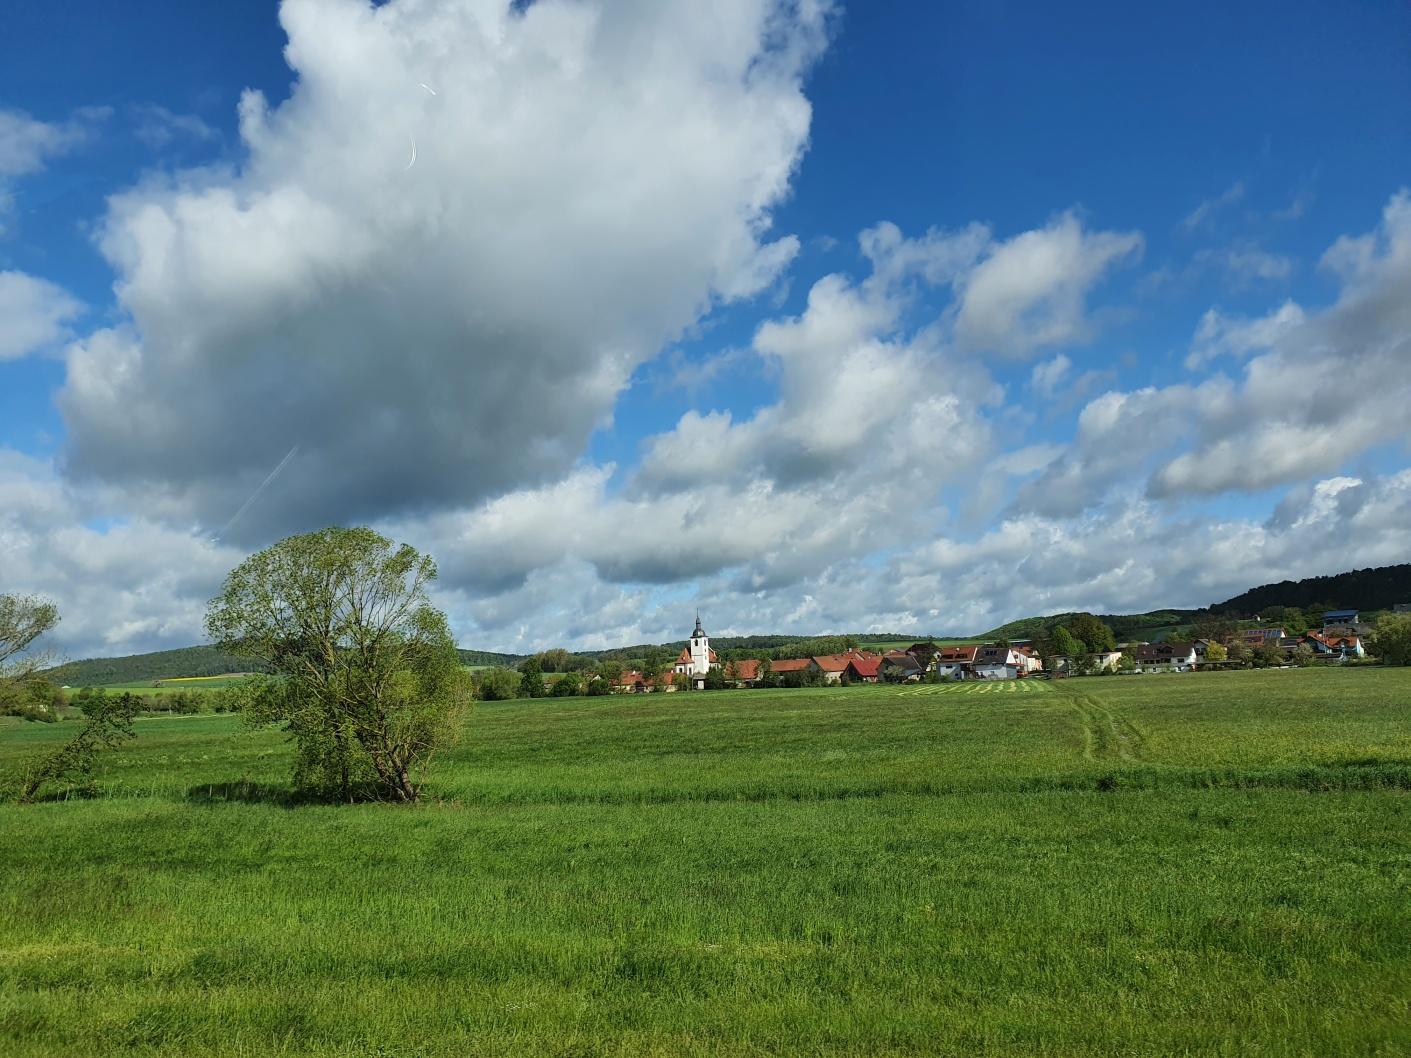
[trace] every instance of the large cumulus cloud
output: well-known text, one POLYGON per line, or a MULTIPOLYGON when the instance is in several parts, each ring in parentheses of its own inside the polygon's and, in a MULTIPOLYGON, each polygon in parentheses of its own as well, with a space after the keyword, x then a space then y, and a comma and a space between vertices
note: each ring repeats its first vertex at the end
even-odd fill
POLYGON ((218 526, 293 445, 300 453, 236 531, 253 539, 295 526, 454 506, 565 473, 633 370, 717 302, 750 295, 769 283, 797 249, 794 238, 769 236, 770 208, 784 196, 806 142, 811 113, 800 80, 826 41, 827 4, 821 0, 730 0, 717 4, 543 0, 531 5, 440 0, 286 0, 280 11, 296 81, 289 99, 274 108, 252 91, 240 103, 245 157, 236 172, 185 172, 114 197, 101 235, 127 321, 73 346, 60 403, 68 426, 68 473, 145 490, 152 510, 218 526))

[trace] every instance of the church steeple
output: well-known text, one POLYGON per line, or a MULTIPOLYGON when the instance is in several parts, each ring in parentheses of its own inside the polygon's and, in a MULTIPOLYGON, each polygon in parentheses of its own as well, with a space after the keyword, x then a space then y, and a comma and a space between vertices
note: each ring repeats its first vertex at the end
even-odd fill
POLYGON ((695 625, 691 638, 695 639, 706 638, 706 634, 702 626, 699 610, 697 611, 695 625))

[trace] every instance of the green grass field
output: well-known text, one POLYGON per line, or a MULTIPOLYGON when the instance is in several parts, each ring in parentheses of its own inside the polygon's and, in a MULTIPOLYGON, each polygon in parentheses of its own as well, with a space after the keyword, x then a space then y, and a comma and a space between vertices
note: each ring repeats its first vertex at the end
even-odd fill
MULTIPOLYGON (((182 1056, 753 1055, 1402 1055, 1411 1045, 1411 670, 1318 669, 928 687, 865 687, 485 703, 433 770, 430 802, 413 808, 290 806, 282 795, 289 754, 278 733, 246 731, 229 715, 138 720, 139 738, 107 759, 98 799, 0 807, 0 1053, 12 1058, 106 1054, 182 1056)), ((0 728, 0 768, 65 736, 70 724, 0 728)))
MULTIPOLYGON (((98 685, 111 694, 127 691, 145 696, 150 696, 176 693, 180 691, 211 691, 228 687, 244 678, 243 674, 205 677, 165 678, 157 680, 133 681, 98 685)), ((69 686, 70 693, 76 692, 80 688, 73 686, 69 686)))

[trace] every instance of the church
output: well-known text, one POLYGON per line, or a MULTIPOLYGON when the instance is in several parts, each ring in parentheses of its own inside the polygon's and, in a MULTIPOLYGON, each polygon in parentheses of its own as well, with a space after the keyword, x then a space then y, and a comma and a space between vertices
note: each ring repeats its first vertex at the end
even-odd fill
POLYGON ((687 647, 683 648, 674 667, 674 672, 678 674, 687 674, 693 689, 704 689, 706 675, 712 667, 718 664, 716 653, 710 648, 708 636, 702 626, 698 612, 696 622, 687 647))

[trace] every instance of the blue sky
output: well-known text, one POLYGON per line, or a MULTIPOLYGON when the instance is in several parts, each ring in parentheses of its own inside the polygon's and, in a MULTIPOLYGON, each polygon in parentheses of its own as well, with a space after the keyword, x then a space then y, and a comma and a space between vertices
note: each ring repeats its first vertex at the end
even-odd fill
POLYGON ((427 548, 442 562, 442 598, 464 643, 516 649, 676 638, 699 603, 713 631, 974 630, 1029 612, 1206 604, 1260 582, 1411 558, 1405 376, 1411 235, 1411 11, 1399 4, 1088 5, 1080 13, 1037 3, 831 5, 815 0, 735 0, 718 6, 540 1, 521 12, 456 0, 306 0, 214 6, 147 1, 113 19, 108 4, 26 5, 0 23, 0 409, 0 589, 47 593, 66 611, 64 649, 106 653, 196 642, 202 603, 234 561, 283 534, 334 522, 366 521, 427 548))

